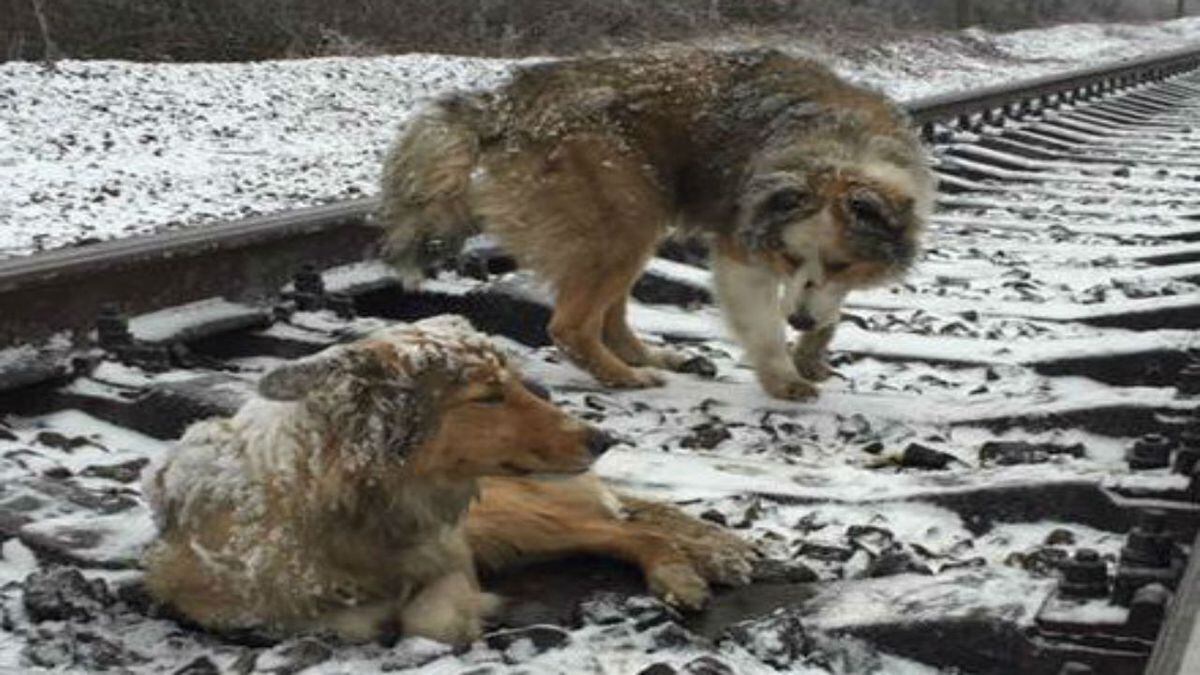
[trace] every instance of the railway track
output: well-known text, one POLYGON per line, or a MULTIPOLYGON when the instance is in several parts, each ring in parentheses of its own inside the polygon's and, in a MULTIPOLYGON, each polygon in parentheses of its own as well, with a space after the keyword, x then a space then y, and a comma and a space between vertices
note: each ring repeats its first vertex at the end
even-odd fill
POLYGON ((635 291, 634 323, 645 332, 705 354, 717 368, 716 382, 675 375, 663 391, 605 392, 556 358, 543 331, 548 300, 500 251, 482 241, 420 294, 404 294, 384 267, 371 261, 370 199, 149 238, 120 241, 0 263, 0 651, 18 655, 18 665, 198 672, 425 668, 440 672, 515 668, 538 672, 712 672, 839 667, 845 672, 908 672, 889 654, 930 666, 974 673, 1188 673, 1200 671, 1200 555, 1192 555, 1200 519, 1200 190, 1200 49, 909 104, 934 151, 943 190, 920 267, 903 285, 853 295, 834 349, 839 377, 810 405, 765 399, 721 330, 695 250, 667 246, 635 291), (267 646, 250 637, 220 641, 159 616, 138 589, 136 553, 152 532, 135 483, 139 470, 192 420, 236 408, 262 370, 389 322, 457 312, 508 342, 562 405, 635 441, 608 454, 598 469, 612 482, 674 500, 757 541, 774 560, 754 586, 722 593, 705 615, 681 618, 648 601, 622 599, 640 588, 630 571, 589 560, 546 566, 489 582, 514 599, 502 627, 466 656, 420 647, 339 647, 314 638, 267 646))

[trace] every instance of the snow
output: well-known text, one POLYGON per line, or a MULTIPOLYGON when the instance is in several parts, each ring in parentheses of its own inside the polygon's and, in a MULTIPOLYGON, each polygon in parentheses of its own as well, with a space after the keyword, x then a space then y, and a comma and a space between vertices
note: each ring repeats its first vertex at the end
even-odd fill
POLYGON ((222 298, 210 298, 208 299, 137 316, 129 322, 129 331, 135 339, 151 342, 164 343, 185 338, 199 327, 220 324, 227 326, 234 324, 251 325, 257 322, 265 322, 265 310, 231 302, 222 298))
POLYGON ((24 527, 23 532, 49 536, 64 536, 70 538, 77 533, 84 532, 100 536, 98 541, 77 547, 72 551, 90 560, 99 560, 108 565, 119 565, 129 568, 136 567, 140 561, 144 548, 153 541, 157 531, 148 509, 139 507, 129 512, 107 515, 77 514, 40 520, 24 527))
MULTIPOLYGON (((6 542, 0 546, 0 584, 0 588, 22 581, 27 575, 37 569, 37 561, 32 552, 19 541, 14 539, 6 542)), ((0 659, 4 658, 5 650, 0 642, 0 659)), ((1 630, 0 635, 5 634, 1 630)))
MULTIPOLYGON (((1195 40, 1196 19, 1185 20, 1135 26, 1088 24, 1063 25, 1049 28, 1016 31, 994 37, 996 45, 1013 57, 1035 60, 1058 61, 1067 59, 1080 61, 1095 60, 1109 60, 1125 55, 1132 44, 1137 44, 1144 50, 1164 50, 1185 46, 1195 40)), ((971 30, 970 33, 984 37, 981 31, 971 30)))
MULTIPOLYGON (((60 247, 203 224, 375 193, 381 155, 402 119, 423 99, 452 89, 487 87, 502 80, 512 61, 413 54, 364 58, 332 58, 235 64, 170 64, 64 61, 52 72, 35 63, 0 63, 0 258, 60 247)), ((997 35, 980 30, 912 37, 866 46, 850 45, 840 53, 815 53, 845 75, 904 99, 976 87, 1180 47, 1200 38, 1200 19, 1136 25, 1072 25, 997 35)), ((805 54, 813 51, 802 42, 780 45, 805 54)))
MULTIPOLYGON (((69 409, 35 417, 25 418, 10 417, 5 420, 18 438, 13 444, 20 443, 38 450, 48 449, 55 451, 44 453, 57 465, 64 467, 77 474, 92 464, 112 464, 159 454, 165 447, 163 443, 138 433, 104 421, 81 411, 69 409), (63 452, 39 439, 39 433, 48 429, 74 440, 68 452, 63 452)), ((0 465, 0 478, 5 475, 0 465)))
POLYGON ((1032 580, 1026 575, 1009 570, 984 569, 944 575, 937 584, 931 584, 927 578, 917 575, 906 575, 877 580, 865 580, 850 584, 835 584, 824 591, 818 602, 823 602, 820 616, 813 622, 823 629, 834 629, 851 625, 915 622, 946 619, 952 617, 967 619, 983 616, 1002 616, 1021 625, 1031 625, 1045 594, 1054 584, 1054 580, 1032 580))
MULTIPOLYGON (((1051 622, 1119 626, 1126 622, 1129 614, 1128 608, 1113 604, 1106 599, 1094 600, 1081 600, 1065 601, 1061 599, 1049 602, 1038 617, 1051 622)), ((1178 672, 1187 673, 1192 671, 1186 669, 1178 672)))

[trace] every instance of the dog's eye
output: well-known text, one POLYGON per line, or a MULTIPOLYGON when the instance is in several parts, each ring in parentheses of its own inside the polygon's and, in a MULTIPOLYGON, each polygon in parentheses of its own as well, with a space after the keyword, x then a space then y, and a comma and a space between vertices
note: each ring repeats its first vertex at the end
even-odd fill
POLYGON ((889 225, 887 217, 883 212, 882 206, 872 199, 861 197, 851 197, 848 201, 848 208, 854 219, 860 224, 870 227, 885 227, 889 225))
POLYGON ((794 211, 799 208, 805 199, 805 195, 801 190, 794 188, 786 188, 775 192, 768 197, 765 204, 766 209, 773 212, 789 212, 794 211))

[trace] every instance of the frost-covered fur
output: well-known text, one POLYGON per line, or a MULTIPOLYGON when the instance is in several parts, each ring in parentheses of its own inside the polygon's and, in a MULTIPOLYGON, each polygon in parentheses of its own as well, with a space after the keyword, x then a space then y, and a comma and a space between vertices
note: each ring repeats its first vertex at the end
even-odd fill
POLYGON ((616 439, 574 420, 525 385, 497 350, 459 318, 439 318, 394 328, 279 368, 261 378, 258 396, 231 418, 198 422, 187 431, 173 453, 147 473, 144 486, 161 534, 145 557, 149 591, 193 621, 216 630, 254 628, 278 635, 328 629, 354 642, 402 632, 461 644, 476 637, 496 598, 479 591, 474 564, 494 570, 533 559, 584 554, 611 556, 641 566, 652 590, 680 607, 699 608, 708 597, 708 583, 746 583, 754 551, 737 537, 669 506, 611 493, 587 467, 616 439), (551 482, 518 477, 531 474, 573 474, 551 482))
MULTIPOLYGON (((147 583, 153 594, 196 622, 214 629, 256 628, 279 634, 330 628, 350 640, 366 640, 394 630, 454 642, 468 641, 480 633, 482 616, 496 603, 478 589, 471 554, 463 535, 461 519, 477 488, 475 476, 502 473, 501 463, 530 470, 581 471, 590 463, 589 430, 552 408, 518 421, 561 430, 553 443, 527 443, 547 455, 533 461, 496 444, 459 442, 471 424, 470 397, 488 394, 509 379, 503 356, 461 319, 439 319, 384 331, 358 343, 331 349, 268 374, 260 383, 260 397, 247 402, 233 418, 203 421, 189 428, 172 454, 147 475, 145 488, 162 535, 146 555, 147 583), (476 453, 468 462, 447 447, 448 442, 476 453)), ((498 444, 515 446, 520 440, 498 428, 498 444)))

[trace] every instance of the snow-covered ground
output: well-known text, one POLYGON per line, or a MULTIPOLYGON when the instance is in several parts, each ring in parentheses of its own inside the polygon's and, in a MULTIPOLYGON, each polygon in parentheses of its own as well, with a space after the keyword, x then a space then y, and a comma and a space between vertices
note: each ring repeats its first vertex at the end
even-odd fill
MULTIPOLYGON (((373 194, 381 155, 397 125, 420 99, 455 88, 485 87, 501 80, 511 61, 419 55, 366 58, 339 58, 235 64, 154 64, 115 62, 62 62, 54 72, 36 63, 0 63, 0 259, 43 250, 373 194)), ((1072 25, 998 35, 975 29, 844 48, 838 53, 816 53, 801 40, 781 45, 826 59, 841 73, 903 99, 968 88, 1181 47, 1200 40, 1200 18, 1141 25, 1072 25)))
MULTIPOLYGON (((155 534, 135 477, 145 464, 169 451, 168 444, 76 410, 0 418, 0 516, 16 517, 20 535, 0 544, 0 672, 86 671, 100 667, 148 673, 209 672, 338 674, 360 672, 595 674, 765 675, 776 672, 852 675, 935 675, 937 668, 892 656, 860 641, 829 635, 847 627, 972 616, 1006 616, 1005 625, 1027 628, 1054 584, 1054 560, 1088 547, 1114 561, 1123 537, 1076 522, 999 522, 983 526, 952 507, 953 495, 981 488, 1018 488, 1121 474, 1124 441, 1079 429, 1015 430, 999 436, 979 426, 956 426, 929 412, 958 406, 986 375, 954 370, 965 381, 928 384, 931 366, 898 366, 889 386, 871 375, 893 368, 870 359, 841 366, 841 377, 826 384, 820 401, 804 407, 768 399, 719 333, 719 319, 707 307, 693 322, 701 340, 688 347, 711 357, 719 375, 713 382, 671 373, 665 388, 636 392, 604 391, 548 347, 533 349, 497 336, 526 376, 549 386, 558 405, 629 440, 596 463, 597 473, 624 490, 679 503, 694 515, 726 524, 761 547, 769 559, 809 570, 823 583, 803 613, 755 619, 739 632, 708 641, 683 630, 678 619, 650 597, 593 594, 581 609, 578 625, 529 629, 509 643, 495 633, 459 652, 423 639, 406 639, 394 647, 337 645, 320 637, 292 639, 260 651, 179 624, 155 612, 138 594, 137 556, 155 534), (1048 454, 1029 463, 995 462, 978 451, 987 441, 1000 439, 1087 449, 1087 457, 1048 454), (918 440, 956 457, 944 472, 895 466, 894 451, 918 440), (65 556, 69 566, 39 565, 31 540, 41 556, 65 556), (39 588, 62 587, 45 600, 39 588)), ((155 374, 108 360, 64 389, 81 399, 128 401, 146 387, 181 384, 215 375, 202 367, 155 374)), ((299 313, 267 330, 266 335, 323 343, 380 327, 378 317, 339 320, 330 313, 299 313)), ((1080 400, 1048 391, 1053 381, 1013 368, 981 399, 983 407, 1017 399, 1023 408, 1080 400)), ((233 360, 209 387, 244 397, 262 371, 279 363, 278 357, 254 356, 233 360)), ((683 322, 679 308, 635 304, 635 326, 661 340, 683 322)), ((450 274, 436 285, 441 292, 461 294, 529 282, 523 275, 482 283, 450 274)), ((165 316, 134 323, 135 335, 152 337, 165 316)), ((1171 481, 1161 470, 1144 481, 1171 481)), ((1124 610, 1108 608, 1120 624, 1124 610)))
MULTIPOLYGON (((1129 435, 1102 419, 1186 407, 1171 386, 1090 381, 1072 371, 1047 375, 1037 364, 1084 354, 1108 359, 1184 350, 1196 334, 1083 325, 1087 312, 1168 310, 1195 296, 1196 263, 1151 266, 1139 260, 1148 252, 1191 255, 1196 245, 1157 238, 1193 214, 1191 166, 1171 167, 1160 143, 1122 137, 1091 143, 1092 160, 1118 153, 1132 165, 1059 162, 1046 185, 947 195, 929 230, 939 240, 904 284, 854 295, 835 347, 839 377, 823 386, 820 400, 799 407, 767 399, 722 332, 715 308, 632 304, 633 324, 656 339, 685 341, 716 363, 717 381, 671 374, 666 388, 642 392, 606 392, 547 348, 513 347, 527 373, 547 384, 564 408, 637 442, 608 453, 597 470, 615 485, 678 502, 695 515, 728 524, 760 545, 772 560, 801 561, 823 582, 804 625, 816 635, 857 624, 973 614, 1005 616, 1026 628, 1054 582, 1055 562, 1086 546, 1113 562, 1124 539, 1104 523, 1050 522, 1029 487, 1094 482, 1180 490, 1186 481, 1161 469, 1130 477, 1124 458, 1129 435), (1010 508, 1030 511, 1029 522, 983 522, 957 498, 983 486, 1011 491, 1010 508), (944 471, 906 465, 900 450, 915 446, 943 453, 944 471)), ((34 64, 0 64, 0 257, 373 193, 379 158, 397 124, 419 99, 456 87, 482 87, 500 80, 510 64, 504 61, 418 55, 238 64, 63 63, 55 73, 34 64)), ((688 635, 648 598, 615 599, 566 632, 542 631, 549 649, 527 639, 489 639, 460 654, 428 641, 408 640, 394 648, 332 646, 308 637, 260 650, 215 638, 154 614, 137 592, 137 552, 153 533, 135 478, 143 465, 166 451, 165 443, 74 409, 35 415, 0 417, 0 674, 45 669, 127 668, 136 672, 294 672, 309 662, 315 674, 377 671, 583 673, 725 673, 704 659, 740 673, 795 672, 931 674, 932 666, 896 659, 853 640, 813 645, 776 667, 784 638, 808 639, 783 617, 758 622, 745 639, 704 642, 688 635), (59 553, 79 563, 50 573, 40 557, 59 553), (68 616, 31 616, 30 604, 68 616)), ((976 31, 916 38, 825 55, 841 72, 906 99, 1171 49, 1200 39, 1200 19, 1138 26, 1079 25, 1001 35, 976 31)), ((188 384, 236 399, 275 358, 251 355, 227 368, 200 364, 160 374, 108 361, 64 387, 65 401, 127 403, 155 387, 188 384)), ((301 312, 264 330, 268 338, 327 344, 383 320, 301 312)), ((131 329, 141 339, 164 339, 188 316, 237 311, 229 302, 135 319, 131 329)), ((425 286, 449 297, 510 285, 534 298, 539 291, 516 277, 482 282, 449 275, 425 286)), ((708 286, 707 272, 656 259, 653 271, 681 283, 708 286)), ((385 273, 369 263, 324 276, 328 286, 385 273)), ((1200 111, 1160 120, 1190 144, 1200 111)), ((1072 609, 1123 620, 1124 612, 1100 601, 1072 609)), ((0 359, 22 357, 26 349, 0 352, 0 359)))

